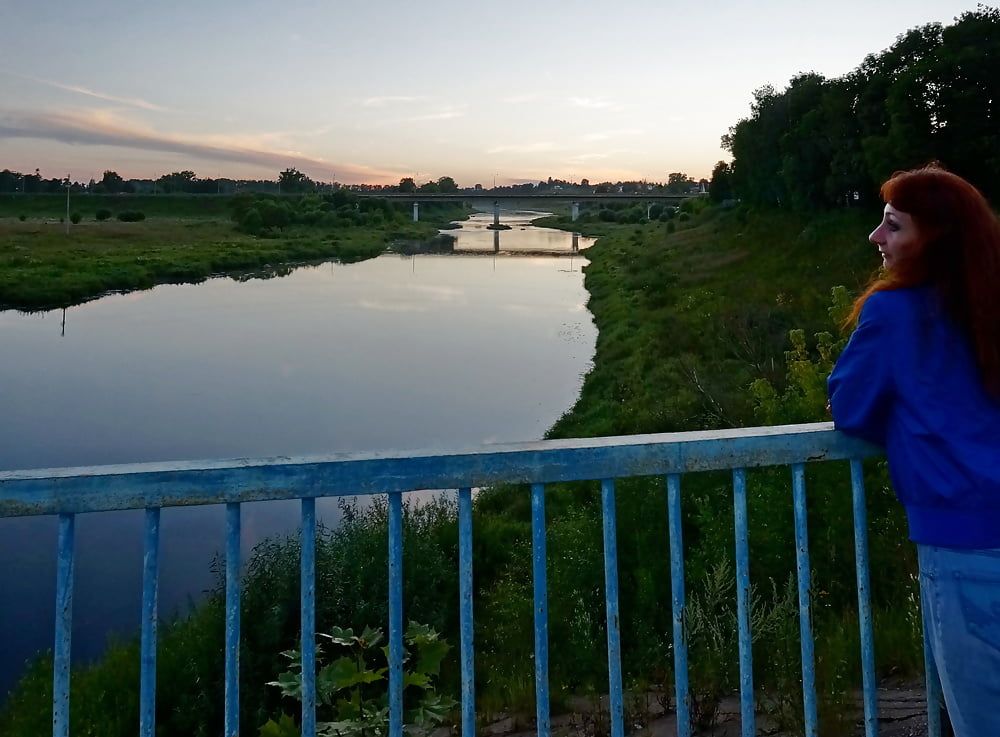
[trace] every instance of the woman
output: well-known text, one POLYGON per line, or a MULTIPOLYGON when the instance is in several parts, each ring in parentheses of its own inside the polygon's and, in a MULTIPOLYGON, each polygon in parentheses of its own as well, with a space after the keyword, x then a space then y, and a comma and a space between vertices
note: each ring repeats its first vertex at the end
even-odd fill
POLYGON ((894 488, 906 511, 911 539, 917 544, 924 618, 949 714, 957 737, 1000 736, 1000 224, 981 194, 968 182, 934 164, 924 168, 897 173, 880 188, 885 203, 883 222, 868 236, 883 256, 883 273, 854 304, 855 329, 828 382, 835 427, 885 447, 894 488))

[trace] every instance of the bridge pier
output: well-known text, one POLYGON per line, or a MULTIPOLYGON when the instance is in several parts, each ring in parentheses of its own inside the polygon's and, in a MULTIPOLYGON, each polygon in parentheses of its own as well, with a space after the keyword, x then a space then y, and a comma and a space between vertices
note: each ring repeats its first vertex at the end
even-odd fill
POLYGON ((493 226, 500 226, 500 210, 499 201, 495 199, 494 203, 494 215, 493 226))
POLYGON ((579 219, 580 202, 573 202, 571 206, 571 220, 575 222, 579 219))
POLYGON ((494 253, 499 253, 500 249, 500 230, 493 230, 493 247, 494 253))
POLYGON ((412 211, 412 219, 414 223, 419 221, 419 202, 413 202, 412 211))
POLYGON ((648 203, 647 206, 647 214, 646 216, 647 220, 651 220, 651 210, 653 206, 653 203, 648 203))
POLYGON ((579 238, 580 234, 577 232, 572 232, 571 250, 574 254, 579 251, 579 238))

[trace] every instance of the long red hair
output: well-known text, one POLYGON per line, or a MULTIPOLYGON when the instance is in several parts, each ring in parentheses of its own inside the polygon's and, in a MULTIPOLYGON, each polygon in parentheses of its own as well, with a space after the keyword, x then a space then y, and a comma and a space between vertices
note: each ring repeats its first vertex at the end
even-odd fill
POLYGON ((874 292, 927 284, 935 288, 947 313, 970 338, 984 383, 990 394, 1000 397, 1000 222, 981 193, 971 183, 935 164, 917 169, 897 172, 881 186, 882 200, 912 217, 920 237, 920 246, 914 256, 900 261, 873 281, 855 303, 850 318, 852 322, 856 320, 865 301, 874 292))

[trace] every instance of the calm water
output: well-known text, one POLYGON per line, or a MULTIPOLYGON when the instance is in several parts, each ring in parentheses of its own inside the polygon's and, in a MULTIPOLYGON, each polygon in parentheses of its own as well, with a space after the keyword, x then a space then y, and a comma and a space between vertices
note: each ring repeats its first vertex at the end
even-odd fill
MULTIPOLYGON (((512 231, 486 231, 492 215, 476 216, 456 232, 455 255, 384 256, 354 265, 327 264, 300 268, 285 277, 243 283, 218 278, 196 285, 164 285, 148 291, 110 296, 66 310, 36 314, 0 313, 0 470, 162 460, 293 455, 362 450, 462 447, 483 443, 538 439, 575 400, 592 355, 597 334, 586 306, 579 255, 568 255, 592 241, 530 226, 530 215, 505 215, 512 231)), ((141 511, 78 516, 73 658, 89 658, 99 653, 109 632, 137 632, 142 554, 141 511)), ((54 518, 0 519, 0 694, 6 693, 27 657, 52 645, 56 525, 54 518)), ((160 613, 175 611, 213 585, 210 562, 223 545, 224 507, 164 509, 161 526, 160 613)), ((243 554, 265 536, 294 530, 299 512, 296 501, 244 505, 243 554)), ((328 525, 337 521, 336 499, 319 502, 319 515, 328 525)))

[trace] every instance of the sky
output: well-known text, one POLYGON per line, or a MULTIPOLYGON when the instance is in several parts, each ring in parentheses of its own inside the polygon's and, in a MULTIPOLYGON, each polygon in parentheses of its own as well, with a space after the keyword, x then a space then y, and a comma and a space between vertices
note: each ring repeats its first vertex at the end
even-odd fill
POLYGON ((390 184, 409 176, 420 182, 451 175, 461 186, 505 184, 548 178, 665 181, 670 171, 706 179, 717 161, 728 158, 719 138, 749 112, 752 91, 768 83, 781 90, 795 74, 810 71, 838 78, 912 27, 931 22, 948 23, 977 3, 948 0, 909 0, 904 4, 849 0, 820 5, 793 0, 696 3, 665 0, 482 3, 445 0, 348 0, 263 2, 258 0, 175 0, 165 3, 100 0, 0 0, 0 167, 86 181, 111 168, 124 177, 148 178, 189 168, 201 177, 271 178, 291 166, 322 182, 390 184))

